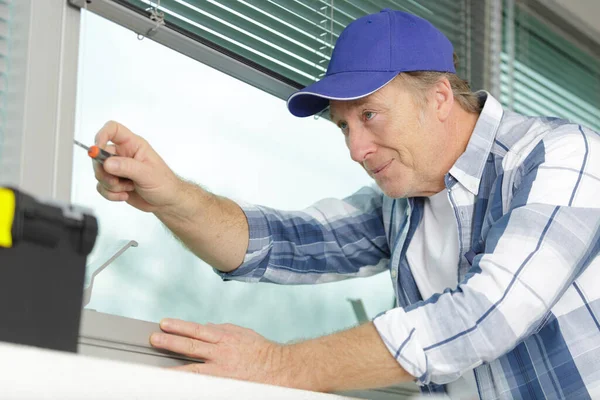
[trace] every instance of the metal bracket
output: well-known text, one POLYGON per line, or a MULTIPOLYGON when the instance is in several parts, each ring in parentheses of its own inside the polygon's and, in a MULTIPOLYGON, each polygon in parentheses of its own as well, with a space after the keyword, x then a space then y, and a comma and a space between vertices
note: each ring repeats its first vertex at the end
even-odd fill
POLYGON ((108 266, 127 250, 130 247, 138 247, 138 242, 134 240, 130 240, 123 246, 112 256, 98 268, 94 271, 92 275, 90 280, 90 284, 86 287, 84 289, 82 305, 82 308, 89 304, 91 297, 95 277, 104 269, 108 266))
POLYGON ((364 305, 363 301, 360 299, 352 299, 348 298, 347 300, 350 302, 353 309, 355 315, 359 324, 362 324, 367 322, 370 320, 367 315, 364 305))

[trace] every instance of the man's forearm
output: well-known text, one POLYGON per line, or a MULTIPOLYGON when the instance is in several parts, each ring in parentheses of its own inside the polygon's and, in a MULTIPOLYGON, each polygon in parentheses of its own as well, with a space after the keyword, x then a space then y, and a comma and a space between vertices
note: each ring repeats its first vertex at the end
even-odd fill
POLYGON ((182 181, 178 195, 181 200, 174 206, 156 211, 155 215, 196 255, 212 266, 224 272, 232 271, 242 263, 248 246, 249 236, 247 220, 241 208, 234 202, 226 198, 217 196, 202 189, 196 185, 182 181))
POLYGON ((386 348, 372 322, 354 328, 319 338, 283 347, 288 353, 287 357, 292 372, 290 376, 291 382, 289 386, 306 389, 325 392, 382 387, 403 382, 413 381, 414 377, 407 373, 396 361, 386 348))

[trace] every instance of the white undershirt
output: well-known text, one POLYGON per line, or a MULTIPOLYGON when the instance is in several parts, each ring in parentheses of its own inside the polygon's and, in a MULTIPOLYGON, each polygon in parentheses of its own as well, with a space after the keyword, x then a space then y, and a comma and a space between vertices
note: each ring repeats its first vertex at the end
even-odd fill
MULTIPOLYGON (((458 281, 459 246, 458 231, 455 214, 448 198, 448 192, 445 190, 425 199, 422 219, 409 245, 406 256, 416 284, 424 300, 436 293, 441 293, 447 288, 456 288, 458 281)), ((448 394, 452 399, 478 399, 478 395, 473 371, 465 372, 462 377, 446 386, 448 394)))

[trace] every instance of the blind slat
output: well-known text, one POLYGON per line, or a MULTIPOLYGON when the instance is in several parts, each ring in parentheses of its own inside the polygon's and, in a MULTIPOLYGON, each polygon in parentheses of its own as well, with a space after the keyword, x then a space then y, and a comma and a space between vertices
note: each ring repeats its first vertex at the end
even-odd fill
MULTIPOLYGON (((314 37, 321 37, 322 34, 329 35, 329 28, 323 25, 295 13, 288 8, 276 4, 271 1, 259 0, 246 0, 245 3, 260 9, 266 14, 270 16, 274 19, 279 19, 297 28, 301 32, 314 37)), ((337 36, 334 32, 334 37, 337 38, 337 36)))
MULTIPOLYGON (((517 35, 517 40, 515 44, 516 54, 516 59, 525 64, 534 66, 542 74, 552 79, 556 79, 559 72, 562 79, 572 79, 574 84, 580 84, 584 90, 590 87, 585 83, 598 78, 598 73, 594 69, 594 64, 583 65, 579 59, 574 59, 543 41, 532 39, 526 40, 519 40, 519 35, 517 35)), ((600 67, 597 63, 596 67, 600 67)))
MULTIPOLYGON (((529 81, 526 77, 518 75, 516 81, 522 88, 513 92, 514 100, 522 103, 527 102, 531 103, 529 108, 539 110, 537 115, 556 116, 568 119, 575 122, 580 122, 586 124, 592 124, 598 121, 597 113, 591 112, 587 112, 571 103, 565 103, 559 104, 553 100, 555 98, 553 94, 549 92, 546 88, 541 89, 538 87, 533 88, 526 86, 529 81)), ((503 77, 503 83, 505 83, 505 77, 503 77)), ((520 111, 518 110, 515 105, 515 111, 520 111)))
MULTIPOLYGON (((234 56, 244 58, 251 64, 273 72, 302 86, 312 83, 323 75, 327 67, 332 49, 341 31, 356 18, 388 8, 404 10, 428 19, 448 36, 454 45, 457 54, 461 60, 470 59, 469 52, 471 48, 469 41, 472 35, 468 31, 466 8, 469 0, 441 0, 436 2, 407 0, 260 0, 162 0, 160 10, 165 13, 165 19, 170 25, 183 32, 188 32, 220 48, 234 56)), ((123 0, 146 14, 156 3, 149 0, 123 0)), ((464 76, 469 67, 462 62, 458 73, 464 76)))
MULTIPOLYGON (((291 30, 288 30, 288 36, 278 33, 261 24, 253 23, 226 10, 213 5, 207 1, 198 2, 200 7, 187 7, 174 0, 162 0, 163 4, 175 13, 221 34, 233 40, 258 50, 263 53, 281 60, 289 64, 293 64, 297 62, 292 60, 288 54, 293 54, 299 58, 306 60, 308 64, 318 64, 322 59, 311 47, 316 47, 317 43, 309 42, 305 47, 295 44, 300 42, 291 40, 295 37, 290 35, 291 30)), ((306 42, 309 38, 301 38, 306 42)))
MULTIPOLYGON (((503 36, 503 52, 501 56, 501 98, 504 105, 511 106, 515 111, 531 115, 550 115, 568 119, 576 123, 581 123, 600 131, 600 60, 587 53, 548 26, 539 18, 521 5, 516 3, 514 13, 514 60, 510 60, 507 51, 509 45, 507 31, 503 36)), ((505 11, 502 18, 509 18, 505 11)))
MULTIPOLYGON (((560 97, 567 104, 572 104, 590 113, 595 113, 597 110, 598 103, 588 102, 579 95, 577 88, 567 85, 562 81, 559 83, 550 80, 536 71, 516 61, 513 66, 514 70, 514 79, 518 81, 523 87, 518 86, 515 90, 529 89, 543 92, 549 96, 554 102, 556 97, 560 97)), ((502 79, 508 79, 508 63, 505 61, 501 63, 501 69, 504 73, 502 79)), ((505 53, 501 57, 506 60, 507 56, 505 53)))

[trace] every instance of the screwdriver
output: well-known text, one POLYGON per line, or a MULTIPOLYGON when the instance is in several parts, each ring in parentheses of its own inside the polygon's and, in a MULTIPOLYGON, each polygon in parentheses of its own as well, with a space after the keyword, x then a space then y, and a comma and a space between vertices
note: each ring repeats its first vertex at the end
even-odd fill
POLYGON ((115 155, 102 149, 95 145, 89 147, 74 139, 74 143, 87 151, 89 156, 96 161, 103 164, 105 160, 109 157, 115 155))

